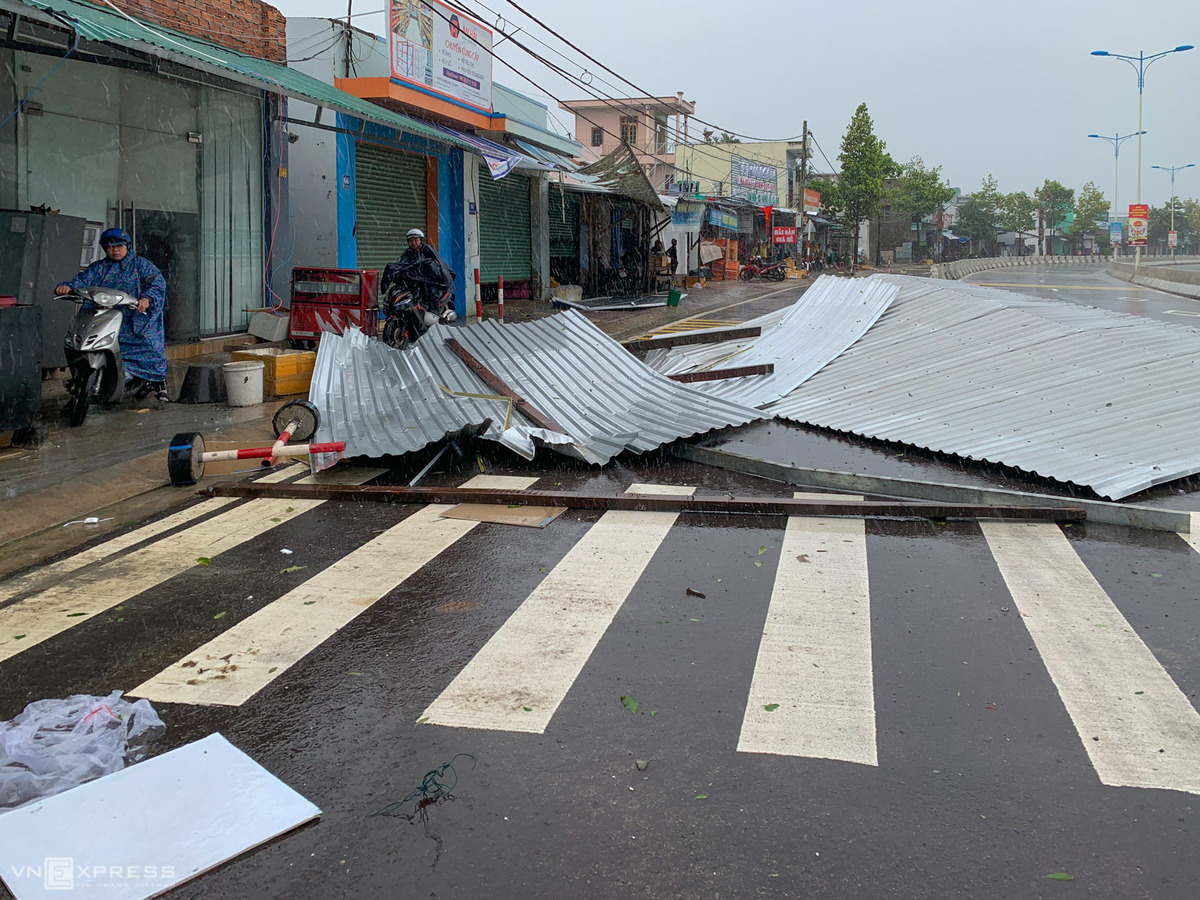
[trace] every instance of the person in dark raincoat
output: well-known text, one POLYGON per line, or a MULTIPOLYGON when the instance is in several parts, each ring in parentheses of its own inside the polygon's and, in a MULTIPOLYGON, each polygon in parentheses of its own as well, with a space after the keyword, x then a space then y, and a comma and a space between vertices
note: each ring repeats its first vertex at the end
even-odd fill
POLYGON ((103 287, 126 292, 140 299, 136 309, 124 308, 119 343, 127 377, 132 383, 126 385, 139 399, 154 391, 159 402, 167 402, 170 398, 166 387, 167 365, 165 350, 164 313, 166 302, 166 281, 160 270, 151 262, 134 251, 128 234, 118 227, 104 231, 99 240, 107 256, 95 262, 74 278, 56 287, 56 294, 64 295, 75 289, 90 287, 103 287))
POLYGON ((454 274, 437 253, 424 239, 424 232, 414 228, 407 235, 408 247, 398 261, 385 266, 381 279, 380 290, 383 295, 397 282, 404 280, 415 284, 418 288, 415 299, 422 308, 435 316, 439 316, 449 301, 452 305, 454 274))

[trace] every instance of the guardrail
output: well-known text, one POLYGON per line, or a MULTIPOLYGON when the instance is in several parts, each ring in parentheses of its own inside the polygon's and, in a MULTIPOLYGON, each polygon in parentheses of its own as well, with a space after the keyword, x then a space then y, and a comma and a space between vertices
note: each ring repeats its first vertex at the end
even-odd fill
POLYGON ((956 280, 980 271, 1002 268, 1037 266, 1075 266, 1079 265, 1090 266, 1103 265, 1107 258, 1098 256, 1025 256, 1021 257, 999 257, 972 259, 932 265, 931 278, 956 280))
POLYGON ((1200 263, 1200 256, 1181 256, 1173 259, 1165 258, 1151 258, 1142 261, 1138 268, 1131 262, 1126 262, 1127 257, 1119 261, 1110 261, 1107 267, 1107 274, 1124 281, 1192 299, 1200 299, 1200 270, 1176 269, 1177 264, 1193 264, 1200 263))

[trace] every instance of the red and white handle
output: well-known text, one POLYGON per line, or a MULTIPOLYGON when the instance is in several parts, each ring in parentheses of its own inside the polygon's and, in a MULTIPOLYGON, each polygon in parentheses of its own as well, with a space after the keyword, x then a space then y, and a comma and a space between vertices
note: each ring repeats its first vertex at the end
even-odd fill
POLYGON ((267 459, 277 457, 289 457, 328 453, 340 453, 345 451, 345 442, 314 443, 282 446, 282 436, 273 447, 266 448, 214 451, 205 452, 200 457, 203 462, 211 462, 250 459, 267 459))

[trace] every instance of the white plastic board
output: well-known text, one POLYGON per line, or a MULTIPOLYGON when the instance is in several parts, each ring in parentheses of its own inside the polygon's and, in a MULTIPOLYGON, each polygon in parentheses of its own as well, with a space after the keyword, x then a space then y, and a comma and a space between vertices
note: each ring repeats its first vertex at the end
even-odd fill
POLYGON ((92 900, 145 900, 159 895, 321 815, 321 811, 217 733, 206 738, 57 795, 0 815, 0 877, 17 900, 60 900, 65 896, 85 896, 92 900))

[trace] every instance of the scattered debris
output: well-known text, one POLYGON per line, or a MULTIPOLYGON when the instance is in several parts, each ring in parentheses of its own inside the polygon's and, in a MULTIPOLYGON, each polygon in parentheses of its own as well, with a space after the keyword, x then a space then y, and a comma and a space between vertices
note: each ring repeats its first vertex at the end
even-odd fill
POLYGON ((636 759, 635 762, 635 766, 638 771, 644 771, 648 768, 649 760, 643 759, 636 759))
POLYGON ((637 699, 629 695, 622 695, 620 698, 621 703, 626 709, 632 713, 636 713, 639 705, 637 699))
POLYGON ((147 700, 125 701, 119 689, 106 697, 75 695, 65 699, 48 699, 30 703, 14 719, 0 724, 0 809, 15 808, 39 798, 47 797, 123 768, 125 764, 139 759, 146 745, 163 734, 166 727, 147 700))
POLYGON ((454 762, 460 758, 470 759, 473 770, 478 762, 473 754, 458 753, 449 761, 426 773, 420 784, 401 800, 386 806, 367 817, 372 818, 381 816, 406 818, 411 822, 418 817, 422 822, 427 823, 427 808, 454 799, 453 791, 458 784, 458 777, 454 762), (414 804, 410 813, 404 810, 410 803, 414 804))
POLYGON ((702 599, 706 599, 706 594, 690 587, 686 587, 686 595, 696 597, 702 599))
POLYGON ((544 528, 568 510, 566 507, 543 507, 512 505, 503 508, 490 504, 460 504, 440 514, 442 518, 449 518, 489 523, 513 525, 536 528, 544 528))

